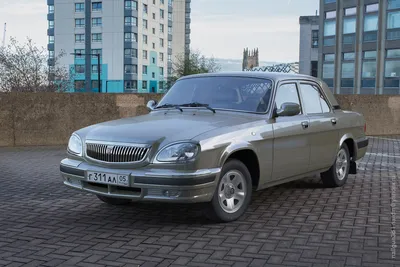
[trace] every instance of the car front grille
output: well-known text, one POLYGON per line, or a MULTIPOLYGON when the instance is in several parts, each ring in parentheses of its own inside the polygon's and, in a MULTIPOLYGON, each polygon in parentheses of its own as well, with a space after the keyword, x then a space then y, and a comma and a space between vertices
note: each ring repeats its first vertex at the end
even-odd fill
POLYGON ((95 143, 86 143, 86 152, 87 156, 93 159, 105 162, 123 163, 132 162, 140 162, 144 160, 149 152, 150 148, 146 147, 133 146, 125 145, 115 145, 95 143))

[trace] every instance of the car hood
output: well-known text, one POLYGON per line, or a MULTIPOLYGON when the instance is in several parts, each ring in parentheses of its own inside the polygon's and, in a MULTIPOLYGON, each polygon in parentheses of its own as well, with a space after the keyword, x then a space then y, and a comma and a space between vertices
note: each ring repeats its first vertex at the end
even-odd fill
POLYGON ((218 112, 214 114, 210 111, 192 111, 184 110, 183 112, 177 111, 158 111, 145 115, 106 122, 93 125, 82 129, 76 132, 79 135, 85 140, 91 140, 111 142, 136 143, 153 145, 155 142, 160 144, 192 139, 197 136, 204 133, 218 128, 247 123, 257 119, 254 115, 229 112, 218 112))

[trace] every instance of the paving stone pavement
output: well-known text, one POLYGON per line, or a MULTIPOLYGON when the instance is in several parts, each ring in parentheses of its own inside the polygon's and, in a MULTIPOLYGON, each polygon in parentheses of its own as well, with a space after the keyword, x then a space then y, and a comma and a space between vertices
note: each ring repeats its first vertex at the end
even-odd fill
POLYGON ((2 148, 0 154, 0 266, 159 266, 375 266, 400 266, 400 249, 396 250, 396 259, 392 259, 392 242, 400 245, 400 221, 396 229, 398 233, 394 239, 391 235, 392 225, 392 206, 397 214, 399 203, 393 207, 400 194, 399 170, 400 166, 400 137, 371 138, 368 153, 359 164, 359 174, 351 176, 344 187, 332 189, 324 188, 318 178, 310 178, 274 187, 255 194, 248 212, 238 221, 225 224, 215 224, 205 219, 197 205, 136 204, 122 207, 113 207, 101 202, 94 196, 67 188, 62 184, 59 172, 59 162, 65 155, 62 147, 2 148))

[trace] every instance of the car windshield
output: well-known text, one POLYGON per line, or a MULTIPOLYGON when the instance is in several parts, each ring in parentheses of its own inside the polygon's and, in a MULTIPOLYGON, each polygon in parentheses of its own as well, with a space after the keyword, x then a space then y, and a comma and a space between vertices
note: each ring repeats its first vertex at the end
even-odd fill
POLYGON ((157 106, 160 108, 164 107, 189 106, 207 106, 216 109, 225 109, 250 112, 264 113, 268 110, 269 100, 271 95, 272 81, 268 79, 264 79, 248 77, 234 77, 212 76, 210 77, 199 77, 179 80, 170 89, 157 106))

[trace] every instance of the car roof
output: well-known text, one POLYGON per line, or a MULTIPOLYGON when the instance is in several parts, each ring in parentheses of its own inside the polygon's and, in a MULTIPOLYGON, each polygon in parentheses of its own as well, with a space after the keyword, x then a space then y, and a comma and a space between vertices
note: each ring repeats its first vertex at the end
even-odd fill
POLYGON ((179 79, 185 79, 199 77, 214 77, 218 76, 223 77, 223 76, 246 77, 261 78, 274 80, 275 81, 293 79, 309 79, 317 81, 319 81, 312 76, 292 73, 281 73, 273 72, 251 71, 234 71, 232 72, 224 72, 208 73, 196 74, 185 76, 179 79))

